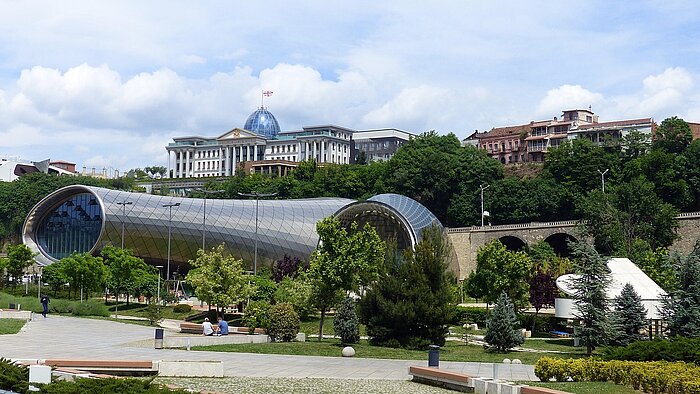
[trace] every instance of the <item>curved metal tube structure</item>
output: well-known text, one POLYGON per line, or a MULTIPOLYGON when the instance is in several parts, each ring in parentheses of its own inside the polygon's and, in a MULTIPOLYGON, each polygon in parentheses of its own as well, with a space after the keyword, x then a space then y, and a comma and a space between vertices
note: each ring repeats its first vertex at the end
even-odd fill
MULTIPOLYGON (((75 252, 97 253, 107 245, 119 246, 122 242, 122 224, 124 228, 124 247, 133 250, 134 254, 149 262, 159 264, 167 261, 168 230, 171 230, 171 264, 176 266, 194 258, 202 245, 202 230, 206 230, 206 247, 210 248, 223 243, 230 254, 252 264, 256 237, 256 200, 208 199, 204 216, 204 200, 126 192, 90 186, 72 185, 58 190, 47 196, 32 208, 25 221, 22 232, 23 242, 38 254, 36 260, 45 266, 75 252), (177 203, 181 205, 169 208, 162 205, 177 203), (172 220, 169 222, 169 209, 172 209, 172 220)), ((307 260, 318 242, 315 223, 335 214, 346 227, 354 220, 360 224, 371 223, 384 239, 394 237, 401 240, 403 247, 414 247, 420 238, 422 229, 438 220, 423 206, 410 198, 386 193, 361 202, 339 198, 325 198, 294 200, 259 200, 258 215, 258 264, 269 265, 286 254, 307 260)))

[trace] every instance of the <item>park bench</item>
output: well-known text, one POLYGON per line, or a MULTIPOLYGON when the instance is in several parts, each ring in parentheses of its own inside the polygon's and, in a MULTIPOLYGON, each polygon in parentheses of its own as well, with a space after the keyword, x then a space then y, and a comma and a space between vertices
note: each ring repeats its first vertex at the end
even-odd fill
POLYGON ((409 366, 409 374, 414 382, 431 385, 462 392, 474 392, 474 387, 470 385, 471 376, 459 373, 429 367, 409 366))
MULTIPOLYGON (((183 322, 180 325, 180 332, 183 333, 198 334, 202 334, 202 324, 199 323, 183 322)), ((229 334, 249 334, 249 327, 241 327, 229 326, 229 334)), ((265 334, 264 329, 260 328, 256 328, 254 332, 256 334, 265 334)), ((216 333, 217 328, 217 324, 212 324, 216 333)))
POLYGON ((157 367, 152 360, 147 360, 136 361, 132 360, 87 360, 65 359, 45 359, 42 364, 56 368, 68 368, 78 370, 94 372, 124 373, 145 372, 157 372, 157 367))

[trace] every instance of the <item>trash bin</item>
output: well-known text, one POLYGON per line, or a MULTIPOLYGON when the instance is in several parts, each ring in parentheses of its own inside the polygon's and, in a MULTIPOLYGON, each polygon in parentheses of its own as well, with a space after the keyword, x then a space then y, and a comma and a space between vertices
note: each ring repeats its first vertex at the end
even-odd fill
POLYGON ((429 346, 428 359, 428 366, 438 368, 439 366, 439 349, 440 347, 436 345, 431 345, 429 346))
POLYGON ((163 347, 164 329, 160 328, 156 328, 155 331, 154 349, 162 349, 163 347))

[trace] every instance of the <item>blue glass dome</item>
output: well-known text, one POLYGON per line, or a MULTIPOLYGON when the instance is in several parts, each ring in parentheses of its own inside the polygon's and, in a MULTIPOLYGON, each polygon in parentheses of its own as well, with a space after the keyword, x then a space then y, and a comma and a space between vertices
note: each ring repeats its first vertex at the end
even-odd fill
POLYGON ((280 131, 280 127, 276 119, 273 114, 263 107, 261 107, 251 114, 248 118, 244 126, 245 130, 251 131, 267 138, 274 138, 280 131))

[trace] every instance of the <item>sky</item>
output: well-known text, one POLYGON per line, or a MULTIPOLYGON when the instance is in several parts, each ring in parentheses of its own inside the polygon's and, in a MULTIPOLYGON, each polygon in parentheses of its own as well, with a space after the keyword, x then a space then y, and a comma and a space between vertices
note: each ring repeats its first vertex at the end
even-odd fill
POLYGON ((332 124, 355 129, 396 128, 416 133, 434 130, 441 134, 453 133, 461 139, 475 131, 561 116, 561 110, 590 107, 604 121, 651 117, 658 122, 672 115, 700 123, 700 96, 696 84, 700 77, 700 8, 690 1, 626 2, 596 1, 317 1, 40 1, 0 0, 0 155, 35 161, 46 159, 70 161, 81 167, 124 171, 133 168, 167 164, 166 145, 173 137, 195 135, 213 137, 245 124, 246 117, 260 106, 263 89, 275 92, 264 103, 285 130, 299 130, 304 126, 332 124))

